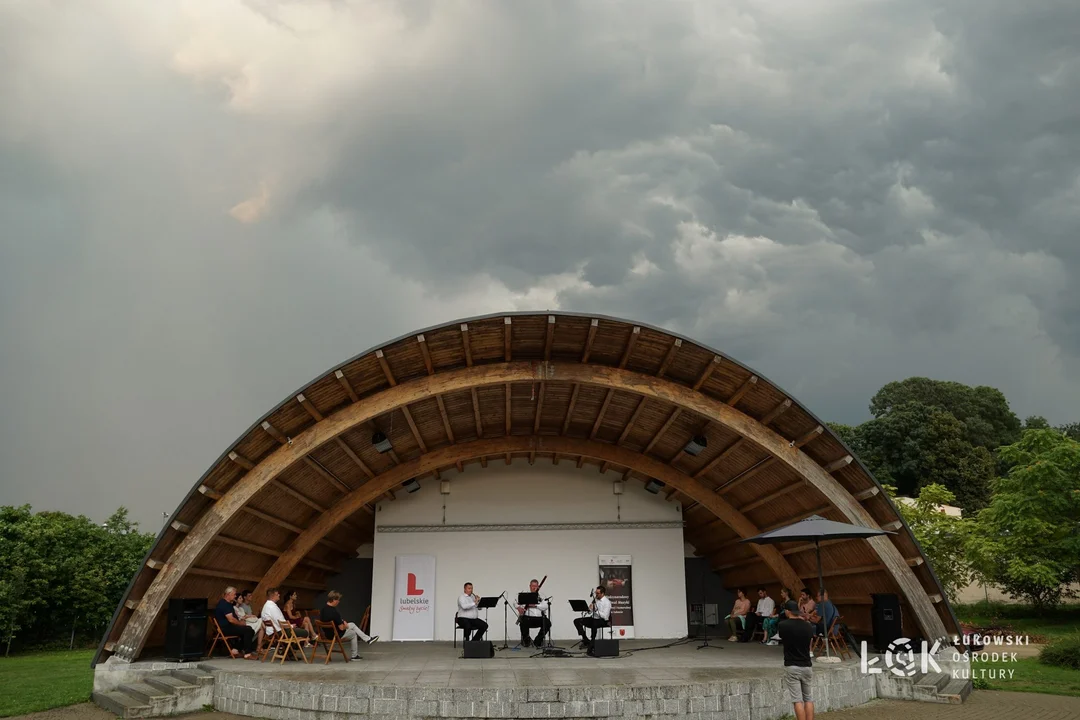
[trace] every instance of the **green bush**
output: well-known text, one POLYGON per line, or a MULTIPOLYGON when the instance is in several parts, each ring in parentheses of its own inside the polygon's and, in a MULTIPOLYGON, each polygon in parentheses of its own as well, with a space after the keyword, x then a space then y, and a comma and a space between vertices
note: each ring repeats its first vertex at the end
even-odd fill
POLYGON ((1080 671, 1080 634, 1062 638, 1044 647, 1040 653, 1039 658, 1040 662, 1047 665, 1072 669, 1080 671))

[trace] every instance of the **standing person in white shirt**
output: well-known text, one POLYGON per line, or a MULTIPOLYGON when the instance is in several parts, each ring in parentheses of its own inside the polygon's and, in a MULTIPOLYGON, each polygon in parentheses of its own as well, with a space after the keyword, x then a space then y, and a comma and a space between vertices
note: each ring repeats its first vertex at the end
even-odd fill
MULTIPOLYGON (((542 646, 545 638, 551 627, 550 620, 543 615, 548 609, 548 603, 542 599, 537 605, 517 606, 517 611, 520 616, 521 643, 522 647, 529 647, 530 643, 529 630, 533 628, 539 628, 535 641, 536 648, 542 646)), ((530 593, 537 593, 539 589, 539 580, 533 579, 530 583, 530 593)))
POLYGON ((586 648, 590 649, 595 641, 598 628, 606 626, 610 619, 611 613, 611 601, 606 596, 604 586, 598 586, 595 591, 595 598, 591 606, 592 612, 591 616, 574 619, 574 624, 586 648), (586 639, 585 627, 591 628, 591 639, 586 639))
POLYGON ((748 615, 745 626, 739 640, 741 642, 748 642, 756 630, 762 626, 764 619, 772 616, 775 610, 775 602, 767 595, 767 591, 763 586, 759 586, 757 590, 758 598, 757 604, 754 611, 748 615))
POLYGON ((463 629, 463 641, 470 641, 470 635, 475 631, 475 635, 471 639, 477 641, 481 641, 488 628, 488 624, 478 618, 478 604, 481 598, 473 592, 473 584, 466 582, 463 587, 463 594, 459 597, 456 624, 463 629))

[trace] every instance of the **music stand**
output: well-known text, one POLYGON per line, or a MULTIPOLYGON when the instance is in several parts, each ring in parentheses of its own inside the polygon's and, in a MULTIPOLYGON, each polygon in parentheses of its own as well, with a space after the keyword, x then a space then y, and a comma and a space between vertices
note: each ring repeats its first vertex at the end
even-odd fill
MULTIPOLYGON (((486 632, 490 632, 490 628, 488 612, 489 609, 498 605, 499 596, 493 597, 482 597, 476 608, 485 610, 485 621, 488 625, 486 632)), ((488 639, 490 640, 490 635, 488 639)))
MULTIPOLYGON (((582 617, 583 617, 590 612, 589 606, 586 600, 572 599, 568 601, 573 611, 580 612, 582 617)), ((581 641, 574 646, 583 646, 584 641, 581 641)))

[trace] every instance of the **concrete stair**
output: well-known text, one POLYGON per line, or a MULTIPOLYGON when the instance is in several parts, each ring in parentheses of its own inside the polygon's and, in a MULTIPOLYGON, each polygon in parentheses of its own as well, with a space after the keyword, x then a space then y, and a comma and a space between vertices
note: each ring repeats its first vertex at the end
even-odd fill
POLYGON ((961 679, 953 679, 949 673, 928 673, 914 678, 914 688, 915 699, 926 702, 957 704, 963 703, 970 693, 972 688, 971 680, 961 679))
POLYGON ((212 703, 214 676, 194 666, 190 669, 166 671, 148 675, 139 682, 123 684, 111 691, 101 693, 93 692, 92 699, 97 705, 124 719, 158 717, 199 710, 206 704, 212 703))

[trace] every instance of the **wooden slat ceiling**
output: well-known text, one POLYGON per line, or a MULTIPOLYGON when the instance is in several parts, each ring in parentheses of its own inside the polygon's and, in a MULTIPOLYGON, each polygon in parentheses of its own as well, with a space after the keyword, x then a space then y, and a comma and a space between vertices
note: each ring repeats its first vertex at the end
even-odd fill
MULTIPOLYGON (((168 597, 216 596, 225 582, 253 587, 328 508, 394 469, 450 447, 522 436, 581 439, 627 450, 667 465, 704 486, 744 516, 760 532, 815 514, 842 521, 848 520, 822 492, 774 454, 725 425, 664 399, 664 391, 645 396, 628 388, 565 381, 538 371, 536 381, 478 385, 415 399, 322 442, 267 483, 224 522, 211 541, 190 558, 190 567, 168 592, 168 597), (695 457, 683 451, 689 440, 704 436, 708 446, 695 457), (385 434, 394 449, 383 454, 372 445, 373 433, 385 434), (210 569, 236 575, 208 577, 210 569)), ((955 619, 917 545, 874 479, 816 417, 765 378, 714 350, 649 326, 610 318, 547 313, 487 316, 424 330, 362 354, 312 381, 254 424, 204 475, 173 514, 120 604, 98 654, 97 662, 114 650, 143 597, 152 597, 154 580, 218 503, 279 449, 353 405, 371 402, 386 390, 445 373, 508 363, 573 364, 619 369, 656 388, 680 386, 726 404, 768 428, 831 475, 881 527, 897 532, 888 539, 908 564, 948 633, 960 632, 955 619)), ((741 535, 701 503, 668 486, 666 500, 683 504, 686 540, 721 573, 728 588, 765 586, 776 593, 780 580, 755 548, 737 543, 741 535)), ((872 545, 860 539, 823 545, 822 558, 832 597, 848 600, 840 608, 850 626, 869 632, 869 596, 877 592, 904 594, 872 545)), ((391 488, 366 502, 312 545, 280 584, 298 589, 306 603, 373 532, 373 502, 395 498, 391 488)), ((649 478, 630 468, 592 457, 534 450, 505 452, 495 443, 493 453, 452 459, 421 474, 436 477, 513 459, 567 461, 642 483, 649 478)), ((774 546, 793 571, 807 586, 817 586, 815 556, 802 542, 774 546)), ((160 612, 139 621, 152 628, 143 640, 148 648, 162 644, 163 622, 160 612)), ((920 627, 909 601, 904 603, 906 628, 920 627)))

